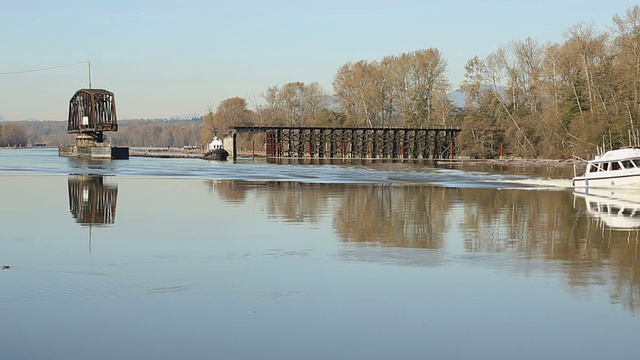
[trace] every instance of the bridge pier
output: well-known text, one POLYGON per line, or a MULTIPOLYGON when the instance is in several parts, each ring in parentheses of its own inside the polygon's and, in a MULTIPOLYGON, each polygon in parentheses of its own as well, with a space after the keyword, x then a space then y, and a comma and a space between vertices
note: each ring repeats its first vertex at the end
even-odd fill
POLYGON ((223 147, 229 154, 228 158, 235 160, 237 157, 237 134, 234 132, 232 132, 228 134, 223 136, 222 140, 223 144, 223 147))

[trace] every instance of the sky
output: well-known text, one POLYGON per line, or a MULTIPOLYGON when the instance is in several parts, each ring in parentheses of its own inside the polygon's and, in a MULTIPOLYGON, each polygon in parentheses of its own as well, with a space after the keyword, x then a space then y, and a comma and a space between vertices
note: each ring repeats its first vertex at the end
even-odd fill
POLYGON ((447 62, 447 76, 454 91, 464 78, 464 64, 475 56, 482 58, 513 41, 521 41, 530 37, 542 43, 563 41, 567 29, 581 22, 594 24, 597 30, 608 31, 614 15, 622 16, 638 1, 626 0, 414 0, 332 0, 222 1, 114 0, 102 1, 0 0, 0 118, 10 121, 23 120, 66 120, 69 100, 77 90, 90 87, 106 89, 115 93, 118 119, 150 119, 201 115, 216 108, 222 100, 234 97, 244 97, 251 106, 262 101, 261 95, 270 87, 298 81, 306 83, 317 82, 328 93, 333 93, 332 81, 339 67, 349 62, 381 60, 383 57, 436 47, 447 62))

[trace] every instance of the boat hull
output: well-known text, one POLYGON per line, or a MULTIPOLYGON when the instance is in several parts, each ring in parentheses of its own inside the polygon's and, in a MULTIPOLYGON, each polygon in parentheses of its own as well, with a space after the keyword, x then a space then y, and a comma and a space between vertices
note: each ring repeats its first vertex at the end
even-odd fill
POLYGON ((203 159, 207 160, 226 161, 229 155, 229 154, 226 150, 222 149, 216 149, 207 152, 203 155, 203 159))
POLYGON ((573 178, 573 186, 575 190, 591 188, 624 188, 631 189, 636 188, 640 190, 640 173, 636 172, 627 172, 623 170, 618 174, 608 174, 608 176, 591 176, 587 177, 583 176, 573 178))

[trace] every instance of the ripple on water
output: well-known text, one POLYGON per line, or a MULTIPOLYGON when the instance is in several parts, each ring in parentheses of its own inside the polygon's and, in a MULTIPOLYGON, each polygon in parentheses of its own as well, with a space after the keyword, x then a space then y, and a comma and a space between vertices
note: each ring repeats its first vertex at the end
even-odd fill
POLYGON ((401 266, 424 267, 436 267, 444 265, 447 260, 441 255, 443 251, 419 248, 401 248, 378 246, 352 246, 341 249, 335 257, 339 260, 344 261, 361 262, 401 266))

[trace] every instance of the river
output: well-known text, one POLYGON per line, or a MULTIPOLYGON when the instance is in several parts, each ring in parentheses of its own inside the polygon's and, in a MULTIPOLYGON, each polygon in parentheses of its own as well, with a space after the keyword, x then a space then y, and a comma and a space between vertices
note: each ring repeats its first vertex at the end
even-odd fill
POLYGON ((3 330, 0 339, 0 359, 395 359, 593 359, 634 357, 637 353, 636 338, 640 331, 640 214, 640 206, 630 198, 575 197, 570 188, 571 169, 449 165, 423 162, 344 161, 320 162, 307 159, 270 163, 263 159, 239 159, 236 163, 186 159, 138 158, 97 162, 58 157, 55 149, 0 150, 0 265, 9 266, 0 271, 0 315, 3 330))

